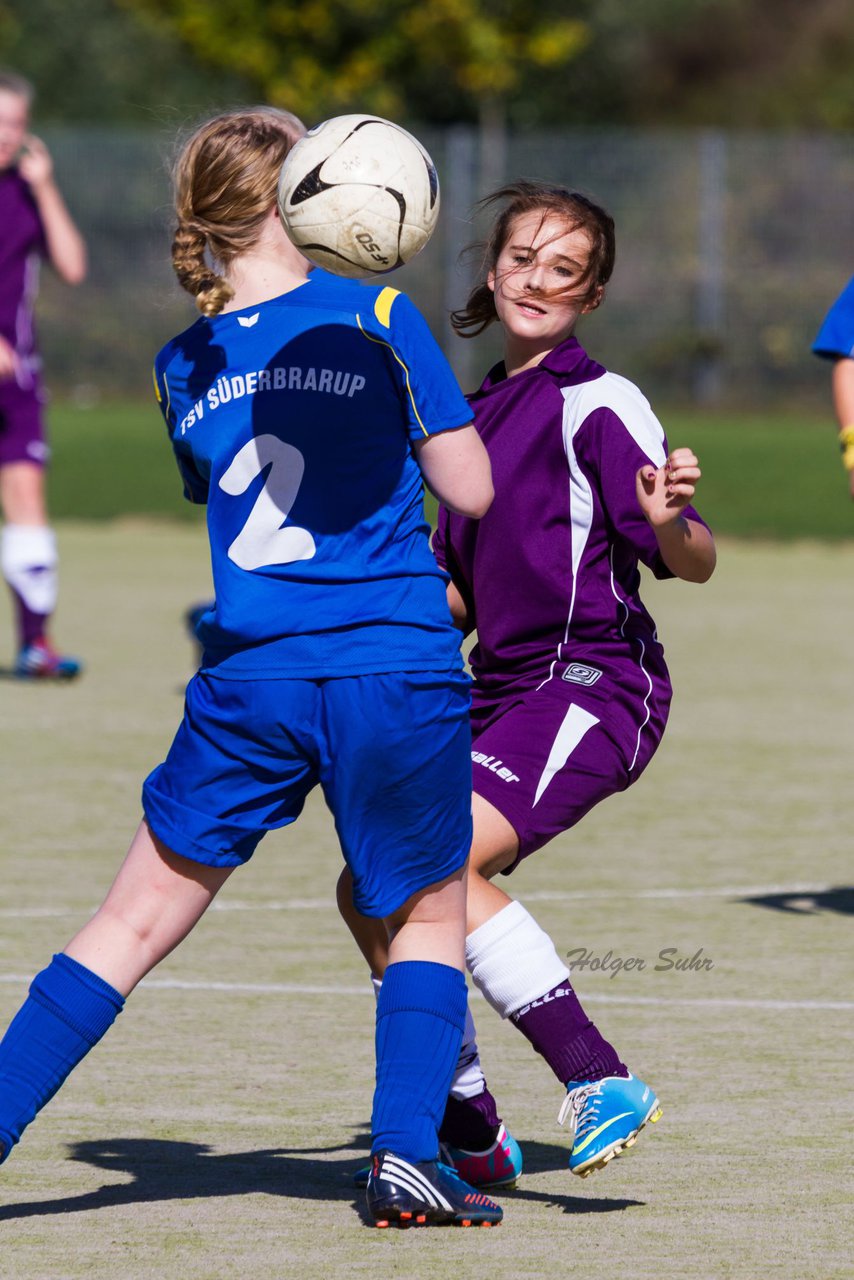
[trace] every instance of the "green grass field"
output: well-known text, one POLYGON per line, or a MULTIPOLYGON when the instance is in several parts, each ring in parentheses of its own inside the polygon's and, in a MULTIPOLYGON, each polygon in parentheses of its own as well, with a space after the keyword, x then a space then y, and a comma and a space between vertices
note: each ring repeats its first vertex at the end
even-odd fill
MULTIPOLYGON (((698 452, 704 472, 698 503, 719 534, 791 540, 806 538, 835 539, 851 537, 854 532, 854 505, 850 502, 830 416, 791 413, 785 416, 672 410, 659 413, 672 445, 690 444, 698 452)), ((152 400, 151 406, 131 403, 82 409, 57 404, 49 415, 56 456, 51 475, 51 507, 59 518, 100 519, 139 514, 197 520, 201 514, 184 500, 160 416, 152 400)))
MULTIPOLYGON (((477 999, 475 1010, 487 1074, 528 1160, 518 1191, 504 1195, 505 1223, 498 1231, 375 1232, 365 1228, 349 1177, 365 1154, 372 1082, 372 999, 368 980, 332 905, 340 860, 329 815, 316 799, 296 827, 267 838, 250 866, 235 874, 200 928, 134 995, 114 1028, 50 1104, 0 1172, 3 1280, 223 1280, 234 1276, 399 1278, 601 1276, 656 1280, 781 1277, 787 1280, 841 1280, 851 1274, 852 1241, 845 1217, 850 1173, 851 882, 851 637, 854 632, 854 546, 746 544, 723 540, 718 573, 706 587, 649 583, 645 594, 666 642, 677 692, 669 734, 643 780, 519 869, 511 885, 565 952, 577 947, 647 962, 632 973, 579 972, 576 983, 594 1018, 662 1097, 664 1117, 627 1156, 585 1182, 570 1177, 557 1116, 561 1090, 521 1037, 477 999), (660 970, 659 952, 671 948, 686 962, 700 951, 714 967, 660 970)), ((0 1026, 14 1013, 32 975, 86 918, 100 899, 139 817, 139 781, 163 755, 177 722, 192 653, 179 621, 184 607, 209 587, 203 531, 177 522, 60 523, 63 584, 57 634, 89 663, 83 680, 63 688, 0 682, 3 805, 0 955, 0 1026)), ((4 600, 0 639, 11 633, 4 600)))

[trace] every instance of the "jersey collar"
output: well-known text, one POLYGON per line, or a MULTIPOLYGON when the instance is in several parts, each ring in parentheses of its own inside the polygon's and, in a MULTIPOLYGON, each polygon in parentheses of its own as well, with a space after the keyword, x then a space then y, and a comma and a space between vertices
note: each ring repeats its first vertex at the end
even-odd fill
POLYGON ((507 377, 505 364, 502 360, 491 368, 475 396, 487 393, 496 387, 509 382, 517 383, 519 378, 528 378, 543 370, 561 378, 576 382, 590 381, 605 372, 604 367, 591 360, 575 336, 567 339, 550 351, 540 364, 515 376, 512 380, 507 377))

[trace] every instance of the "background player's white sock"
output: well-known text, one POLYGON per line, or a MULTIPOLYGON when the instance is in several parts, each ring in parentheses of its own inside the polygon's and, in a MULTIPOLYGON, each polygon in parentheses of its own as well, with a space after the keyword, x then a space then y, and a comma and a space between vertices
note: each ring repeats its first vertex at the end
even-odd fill
POLYGON ((44 526, 5 525, 0 538, 0 566, 4 577, 17 601, 23 618, 22 630, 38 631, 55 608, 57 599, 57 554, 55 533, 51 528, 44 526))
MULTIPOLYGON (((467 1099, 479 1095, 486 1086, 485 1077, 481 1066, 476 1038, 476 1031, 470 1009, 467 1005, 463 1039, 457 1064, 452 1081, 450 1095, 459 1099, 467 1099)), ((371 979, 377 1001, 382 985, 382 980, 372 974, 371 979)))
POLYGON ((466 940, 466 962, 474 983, 494 1009, 505 1019, 526 1005, 569 979, 569 970, 557 953, 552 941, 520 903, 514 901, 469 934, 466 940))

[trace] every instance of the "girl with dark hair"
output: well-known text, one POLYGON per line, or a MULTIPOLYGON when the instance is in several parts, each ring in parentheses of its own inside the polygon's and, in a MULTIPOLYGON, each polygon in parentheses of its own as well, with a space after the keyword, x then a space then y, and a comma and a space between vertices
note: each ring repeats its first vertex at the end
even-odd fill
MULTIPOLYGON (((549 1064, 566 1092, 559 1120, 571 1120, 570 1170, 584 1177, 622 1152, 660 1111, 654 1090, 633 1076, 584 1011, 553 943, 525 908, 493 883, 559 834, 572 828, 595 804, 633 784, 646 768, 663 735, 671 697, 670 681, 655 627, 639 596, 641 562, 657 576, 704 583, 715 568, 715 549, 710 531, 690 504, 701 472, 690 448, 669 449, 661 426, 638 388, 589 357, 574 334, 579 319, 600 305, 614 264, 614 222, 603 209, 581 193, 533 182, 516 182, 488 199, 500 209, 485 247, 482 278, 452 321, 458 333, 470 337, 496 321, 503 329, 504 357, 470 398, 478 432, 491 457, 495 489, 494 505, 479 523, 440 507, 433 552, 447 573, 450 610, 463 634, 478 633, 469 657, 474 681, 472 711, 474 832, 468 886, 466 960, 474 983, 502 1017, 513 1022, 549 1064)), ((470 1024, 440 1132, 453 1162, 469 1181, 492 1186, 511 1184, 521 1169, 521 1155, 501 1123, 482 1074, 470 1024)), ((345 871, 338 902, 379 982, 385 970, 383 938, 353 907, 345 871)))

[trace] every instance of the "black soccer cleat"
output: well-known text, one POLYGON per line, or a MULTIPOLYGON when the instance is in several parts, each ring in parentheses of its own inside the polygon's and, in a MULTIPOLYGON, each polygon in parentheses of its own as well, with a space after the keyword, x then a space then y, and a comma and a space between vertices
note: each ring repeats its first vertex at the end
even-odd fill
POLYGON ((385 1149, 372 1156, 366 1195, 368 1210, 376 1227, 383 1228, 394 1225, 401 1227, 432 1225, 491 1226, 501 1223, 503 1211, 496 1203, 461 1179, 454 1170, 438 1161, 413 1163, 385 1149))

